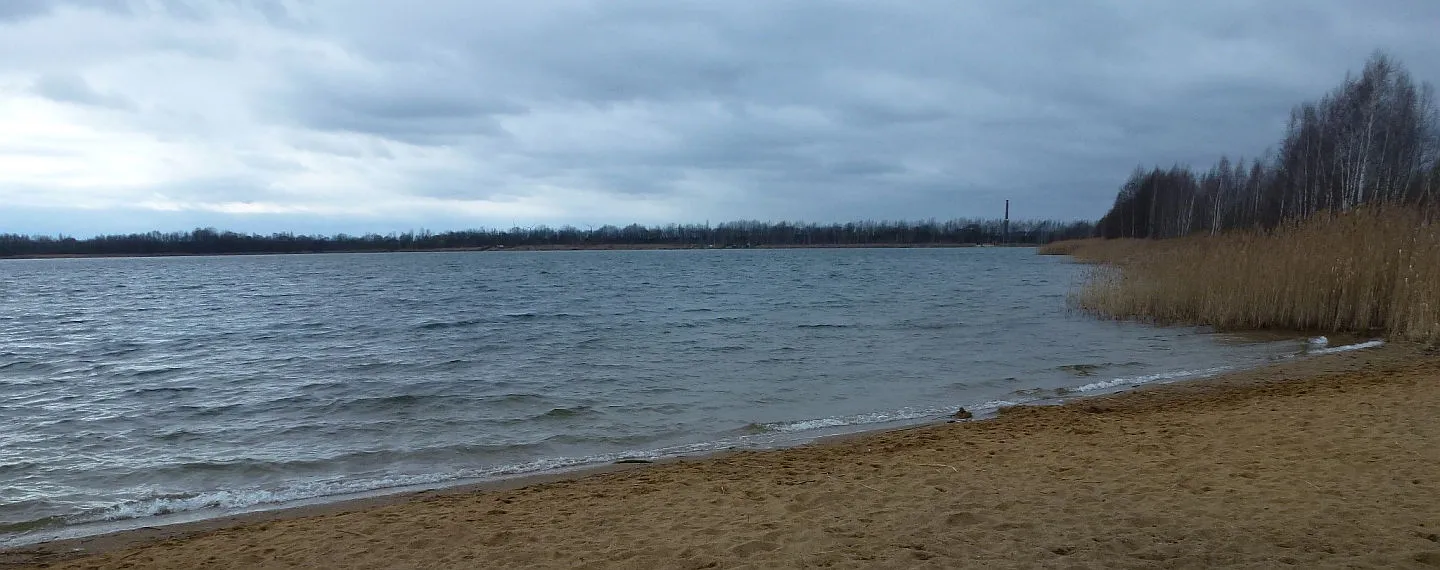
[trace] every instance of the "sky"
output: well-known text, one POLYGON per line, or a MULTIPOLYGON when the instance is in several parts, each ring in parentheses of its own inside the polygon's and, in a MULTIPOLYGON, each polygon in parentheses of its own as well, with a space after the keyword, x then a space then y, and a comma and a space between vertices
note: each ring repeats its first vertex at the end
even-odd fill
POLYGON ((548 225, 703 223, 742 219, 827 222, 1000 216, 1009 198, 1015 219, 1098 219, 1113 201, 1115 190, 1136 165, 1210 164, 1221 155, 1255 157, 1280 140, 1292 105, 1320 97, 1379 49, 1399 58, 1420 81, 1440 81, 1440 2, 1426 0, 1219 0, 1195 3, 1142 0, 724 0, 551 0, 536 2, 473 0, 4 0, 0 2, 0 233, 87 235, 212 227, 249 232, 353 233, 548 225))

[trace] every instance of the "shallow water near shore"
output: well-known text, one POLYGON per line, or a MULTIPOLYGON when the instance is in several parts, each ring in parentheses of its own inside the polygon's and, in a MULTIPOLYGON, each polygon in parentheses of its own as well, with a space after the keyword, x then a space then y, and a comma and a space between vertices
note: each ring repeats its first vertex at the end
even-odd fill
POLYGON ((722 449, 791 445, 827 435, 933 421, 964 407, 982 415, 1000 406, 1102 393, 1140 384, 1208 376, 1306 352, 1303 338, 1255 339, 1097 320, 1067 311, 1064 297, 1084 271, 1070 261, 1019 248, 970 249, 681 251, 379 254, 198 258, 31 260, 0 263, 0 547, 69 535, 398 490, 430 487, 642 457, 695 454, 722 449))

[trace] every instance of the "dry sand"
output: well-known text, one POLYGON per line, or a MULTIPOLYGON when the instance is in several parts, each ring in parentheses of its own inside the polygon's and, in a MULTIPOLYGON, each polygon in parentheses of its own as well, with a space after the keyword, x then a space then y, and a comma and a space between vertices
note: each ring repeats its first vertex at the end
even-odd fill
POLYGON ((1410 346, 1378 350, 1320 357, 1211 380, 1146 389, 1057 407, 1015 409, 994 420, 928 426, 779 451, 741 453, 664 464, 512 489, 420 496, 344 512, 268 515, 270 519, 156 542, 136 533, 0 553, 0 568, 47 562, 62 568, 482 568, 486 567, 663 568, 856 567, 865 568, 1038 567, 1440 567, 1440 357, 1410 346), (103 553, 69 560, 58 554, 77 546, 103 553))

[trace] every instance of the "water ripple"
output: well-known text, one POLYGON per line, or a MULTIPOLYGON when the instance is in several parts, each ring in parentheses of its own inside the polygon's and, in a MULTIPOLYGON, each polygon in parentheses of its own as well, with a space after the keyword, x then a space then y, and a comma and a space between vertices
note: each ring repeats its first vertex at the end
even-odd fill
POLYGON ((1292 343, 1222 344, 1197 331, 1092 321, 1064 310, 1065 284, 1074 283, 1078 267, 1013 247, 963 250, 894 250, 470 253, 0 261, 0 541, 0 545, 33 539, 41 529, 186 511, 216 511, 371 490, 540 470, 625 457, 699 452, 733 446, 772 445, 820 434, 942 415, 955 406, 1105 389, 1255 361, 1299 349, 1292 343))

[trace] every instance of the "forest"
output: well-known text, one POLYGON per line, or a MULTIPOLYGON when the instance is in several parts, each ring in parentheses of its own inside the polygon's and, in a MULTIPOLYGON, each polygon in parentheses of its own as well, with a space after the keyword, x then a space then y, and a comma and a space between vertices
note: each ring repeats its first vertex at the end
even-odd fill
POLYGON ((1059 240, 1088 237, 1095 231, 1089 222, 1017 221, 1005 222, 1000 220, 960 219, 942 222, 867 221, 828 225, 780 222, 738 221, 712 225, 618 226, 608 225, 592 229, 536 227, 507 229, 480 229, 435 233, 427 231, 385 234, 319 236, 284 233, 265 235, 237 233, 206 228, 185 232, 108 235, 85 238, 0 234, 0 257, 94 255, 199 255, 265 253, 377 252, 530 247, 551 248, 622 248, 626 247, 721 248, 831 246, 903 246, 983 244, 1043 244, 1059 240))
POLYGON ((1346 212, 1370 204, 1434 211, 1440 194, 1440 118, 1430 84, 1416 83, 1404 66, 1386 54, 1373 55, 1358 76, 1349 76, 1323 98, 1294 107, 1279 147, 1254 160, 1222 158, 1203 173, 1179 164, 1170 168, 1136 169, 1120 190, 1112 208, 1096 223, 1098 237, 1166 238, 1201 233, 1215 234, 1234 229, 1268 230, 1324 213, 1346 212))

